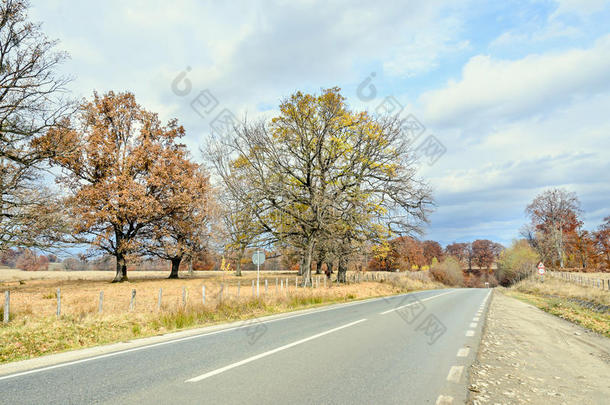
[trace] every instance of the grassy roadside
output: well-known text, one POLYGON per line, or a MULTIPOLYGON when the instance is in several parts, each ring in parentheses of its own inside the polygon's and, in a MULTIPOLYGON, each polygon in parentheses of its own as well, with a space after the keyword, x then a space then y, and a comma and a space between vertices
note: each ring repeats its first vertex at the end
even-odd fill
POLYGON ((556 279, 547 279, 543 284, 532 278, 519 282, 509 289, 503 290, 506 295, 516 298, 533 305, 547 312, 582 326, 610 338, 610 311, 606 309, 595 309, 590 307, 610 305, 610 293, 592 288, 584 287, 556 279))
POLYGON ((205 305, 193 303, 183 307, 166 308, 159 312, 139 312, 98 315, 93 311, 62 315, 59 319, 53 316, 35 316, 30 312, 18 316, 7 325, 0 325, 0 364, 44 355, 172 332, 178 330, 212 325, 225 322, 247 319, 319 306, 365 299, 414 291, 442 287, 438 284, 401 277, 397 279, 383 282, 369 282, 329 288, 292 290, 283 295, 269 295, 265 297, 254 298, 227 299, 220 302, 210 302, 205 305))

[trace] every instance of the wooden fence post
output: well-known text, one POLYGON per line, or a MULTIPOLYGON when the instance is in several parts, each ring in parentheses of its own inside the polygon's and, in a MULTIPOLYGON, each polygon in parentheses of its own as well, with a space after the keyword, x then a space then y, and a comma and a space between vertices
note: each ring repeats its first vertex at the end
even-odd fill
POLYGON ((159 311, 161 310, 162 300, 162 288, 159 288, 158 297, 157 310, 159 311))
POLYGON ((185 286, 183 286, 182 291, 182 303, 184 308, 186 308, 187 295, 187 291, 185 286))
POLYGON ((278 285, 278 279, 276 276, 275 283, 275 292, 277 295, 279 290, 277 289, 279 288, 278 285))
POLYGON ((134 310, 135 309, 136 301, 136 289, 132 289, 131 295, 130 306, 130 311, 134 310))
POLYGON ((205 305, 205 285, 202 285, 202 305, 205 305))
POLYGON ((237 298, 239 298, 240 294, 240 280, 238 280, 237 291, 237 298))
POLYGON ((60 288, 57 288, 57 294, 56 292, 57 300, 57 309, 56 314, 58 318, 60 317, 61 313, 61 293, 60 288))
POLYGON ((6 290, 5 293, 4 311, 3 318, 3 323, 5 323, 5 324, 9 322, 10 312, 10 291, 6 290))
POLYGON ((98 313, 100 313, 100 315, 103 311, 103 304, 104 294, 103 290, 101 290, 99 296, 99 300, 98 313))
POLYGON ((254 297, 255 295, 255 282, 253 279, 251 284, 252 286, 252 291, 251 296, 254 297))

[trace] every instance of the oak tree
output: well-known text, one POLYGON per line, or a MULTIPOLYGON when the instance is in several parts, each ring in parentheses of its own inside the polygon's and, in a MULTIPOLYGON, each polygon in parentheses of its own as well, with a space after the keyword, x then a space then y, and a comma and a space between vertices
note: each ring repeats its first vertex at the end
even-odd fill
MULTIPOLYGON (((341 256, 352 251, 366 239, 375 240, 416 232, 425 220, 432 202, 428 186, 417 177, 410 146, 402 131, 402 122, 395 118, 375 118, 363 112, 359 113, 350 111, 337 88, 325 90, 320 96, 297 92, 280 104, 280 114, 269 122, 245 123, 237 127, 219 149, 211 150, 210 157, 213 165, 229 191, 235 198, 252 207, 256 218, 263 231, 281 243, 299 249, 302 258, 300 267, 304 286, 311 282, 311 264, 317 246, 325 242, 324 252, 336 251, 341 256), (248 180, 248 187, 244 188, 235 181, 235 171, 248 180)), ((345 266, 339 264, 339 282, 343 279, 345 266)))
POLYGON ((167 177, 157 166, 164 162, 162 158, 165 149, 170 147, 184 134, 184 130, 174 119, 163 126, 156 114, 146 110, 137 104, 134 95, 130 93, 115 93, 111 91, 103 96, 94 92, 93 101, 84 101, 77 116, 64 120, 63 125, 52 129, 37 142, 37 147, 51 156, 51 163, 61 168, 62 173, 58 180, 70 192, 65 202, 72 219, 74 242, 91 244, 93 248, 116 257, 116 269, 115 282, 127 280, 127 257, 140 253, 142 232, 151 230, 150 226, 166 214, 161 197, 167 177))

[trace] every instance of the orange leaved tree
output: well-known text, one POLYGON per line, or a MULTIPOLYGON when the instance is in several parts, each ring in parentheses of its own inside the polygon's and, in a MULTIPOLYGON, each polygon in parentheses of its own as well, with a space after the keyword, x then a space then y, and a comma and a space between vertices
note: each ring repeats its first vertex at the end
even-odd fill
POLYGON ((166 214, 161 199, 165 184, 168 180, 158 166, 165 151, 175 145, 177 139, 184 135, 184 130, 174 119, 166 125, 162 124, 155 113, 149 112, 137 104, 133 94, 110 92, 101 96, 95 93, 92 101, 83 101, 78 115, 61 126, 49 131, 45 136, 37 140, 36 145, 51 155, 51 164, 62 168, 62 174, 58 179, 70 192, 66 202, 72 217, 74 240, 80 243, 90 243, 94 249, 109 253, 116 258, 116 274, 113 282, 127 281, 126 257, 139 253, 142 249, 141 241, 150 230, 152 224, 166 214))
POLYGON ((161 184, 160 201, 163 214, 159 219, 153 222, 150 231, 143 233, 148 236, 145 249, 148 254, 171 261, 171 270, 169 278, 177 278, 181 262, 186 258, 192 259, 195 254, 202 252, 206 249, 210 233, 211 219, 211 190, 208 175, 203 167, 190 160, 186 148, 181 144, 164 150, 155 170, 155 175, 163 180, 161 184))

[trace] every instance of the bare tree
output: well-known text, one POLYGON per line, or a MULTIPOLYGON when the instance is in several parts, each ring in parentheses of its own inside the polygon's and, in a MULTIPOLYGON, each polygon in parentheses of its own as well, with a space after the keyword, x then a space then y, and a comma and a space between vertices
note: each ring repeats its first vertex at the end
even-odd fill
POLYGON ((575 193, 562 189, 552 189, 545 191, 537 196, 526 208, 526 214, 530 217, 532 226, 535 230, 539 231, 541 235, 551 243, 555 251, 556 257, 561 268, 564 268, 565 246, 565 235, 573 231, 580 226, 579 216, 581 212, 580 203, 575 193))
POLYGON ((73 109, 73 105, 65 96, 68 79, 57 74, 56 69, 67 57, 66 53, 55 51, 57 41, 50 40, 40 31, 40 25, 29 22, 27 13, 29 2, 21 0, 8 0, 0 2, 0 250, 14 245, 39 246, 46 244, 40 238, 52 239, 48 232, 53 226, 57 232, 59 221, 58 212, 49 217, 47 207, 54 202, 55 196, 39 184, 40 168, 46 156, 37 149, 32 147, 32 142, 51 128, 57 125, 64 116, 73 109))

